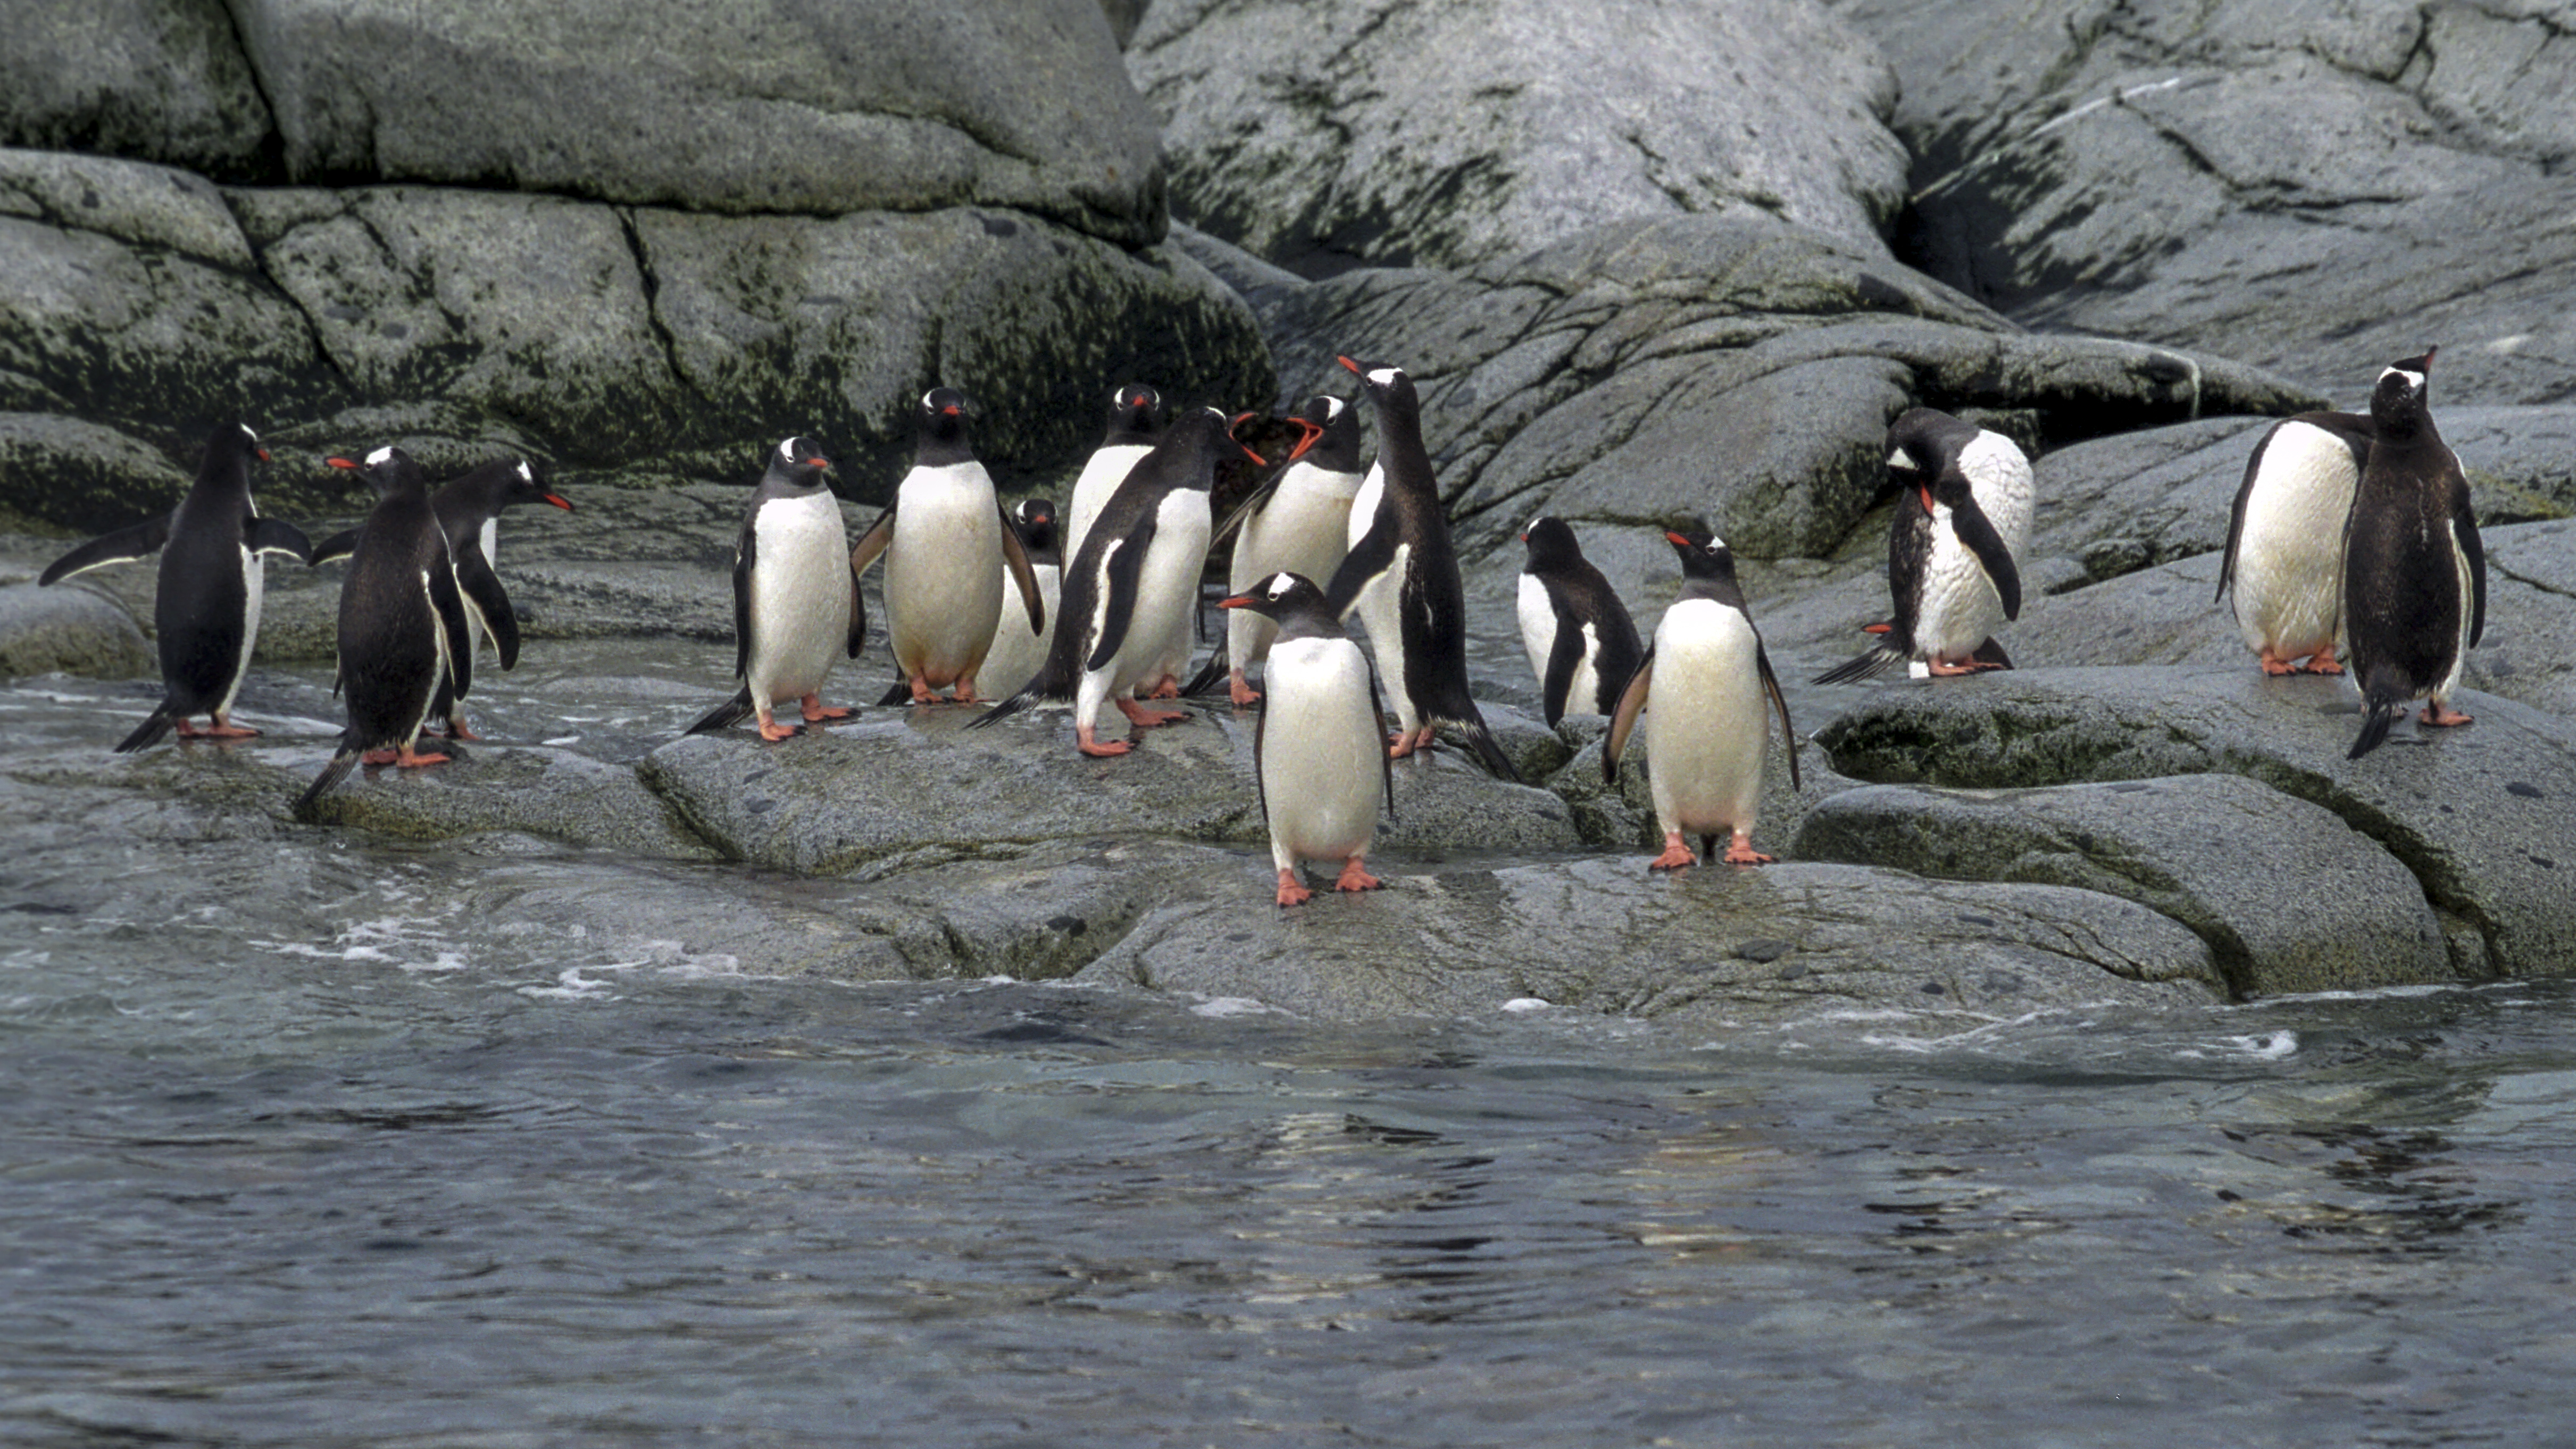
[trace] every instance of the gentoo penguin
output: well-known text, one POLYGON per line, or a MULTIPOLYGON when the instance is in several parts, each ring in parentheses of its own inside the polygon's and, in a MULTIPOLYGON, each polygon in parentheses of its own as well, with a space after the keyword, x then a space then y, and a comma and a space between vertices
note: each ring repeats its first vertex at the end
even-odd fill
MULTIPOLYGON (((516 613, 495 569, 498 515, 509 506, 540 502, 570 512, 574 505, 539 482, 534 463, 524 458, 489 461, 446 483, 432 495, 432 506, 448 539, 459 585, 472 625, 467 647, 479 651, 480 641, 489 639, 503 671, 514 669, 520 643, 516 613)), ((476 740, 450 682, 443 683, 433 710, 433 734, 443 722, 448 738, 476 740)), ((312 562, 317 565, 348 555, 354 549, 357 529, 332 536, 314 548, 312 562)))
POLYGON ((1383 746, 1385 722, 1370 664, 1307 577, 1282 571, 1220 603, 1228 611, 1251 611, 1276 624, 1265 673, 1266 699, 1255 727, 1256 776, 1277 870, 1277 903, 1283 907, 1304 903, 1312 894, 1298 876, 1301 859, 1343 861, 1334 889, 1364 892, 1381 884, 1362 868, 1381 803, 1393 814, 1392 763, 1383 746))
POLYGON ((414 752, 443 678, 453 672, 458 695, 470 692, 469 623, 449 549, 418 465, 398 448, 385 447, 368 454, 363 465, 338 456, 325 460, 333 467, 363 471, 381 496, 363 526, 341 592, 338 621, 338 666, 349 722, 329 763, 294 806, 297 818, 308 818, 311 807, 361 761, 410 768, 442 763, 451 756, 414 752))
MULTIPOLYGON (((1230 593, 1243 596, 1253 584, 1280 572, 1301 574, 1310 580, 1330 578, 1348 550, 1350 510, 1363 478, 1358 410, 1341 398, 1319 394, 1303 403, 1297 418, 1316 431, 1271 483, 1240 505, 1228 575, 1230 593)), ((1264 659, 1280 626, 1261 610, 1242 605, 1227 615, 1227 645, 1224 657, 1232 703, 1248 707, 1262 697, 1248 682, 1248 669, 1264 659)), ((1217 662, 1211 659, 1209 685, 1217 662)))
POLYGON ((1648 780, 1666 848, 1649 869, 1673 871, 1695 863, 1684 835, 1700 834, 1703 853, 1715 859, 1719 835, 1730 837, 1723 859, 1742 866, 1771 862, 1751 845, 1768 738, 1764 696, 1778 712, 1788 752, 1792 788, 1800 788, 1796 737, 1781 691, 1736 580, 1731 552, 1713 536, 1666 533, 1683 560, 1684 588, 1658 624, 1652 649, 1626 686, 1613 715, 1604 748, 1604 780, 1616 784, 1621 753, 1642 711, 1645 717, 1648 780))
POLYGON ((1399 725, 1389 748, 1398 759, 1431 745, 1439 727, 1464 737, 1491 773, 1518 783, 1518 773, 1490 734, 1468 689, 1463 591, 1433 470, 1421 433, 1418 398, 1409 376, 1392 366, 1366 366, 1342 356, 1341 364, 1359 375, 1376 412, 1379 452, 1351 507, 1348 551, 1324 592, 1337 618, 1358 607, 1380 670, 1396 700, 1399 725))
POLYGON ((1909 660, 1922 661, 1932 676, 1960 675, 2009 665, 1989 636, 2000 623, 2017 618, 2020 604, 2016 534, 2026 541, 2031 506, 2028 462, 2008 438, 1931 409, 1913 408, 1890 426, 1888 471, 1901 488, 1889 542, 1889 577, 1894 616, 1879 644, 1816 678, 1816 684, 1864 680, 1909 660), (1989 495, 2004 518, 2000 521, 1986 511, 1989 495))
POLYGON ((1035 580, 1043 610, 1044 626, 1032 628, 1024 612, 1004 608, 979 676, 1008 694, 1033 679, 1044 663, 1052 630, 1058 621, 1061 592, 1060 555, 1056 545, 1056 514, 1052 501, 1044 498, 1029 498, 1012 509, 1009 516, 1035 580))
POLYGON ((1070 496, 1063 528, 1063 558, 1075 558, 1091 527, 1131 468, 1158 443, 1163 429, 1160 395, 1150 386, 1131 384, 1118 388, 1110 399, 1105 433, 1079 475, 1070 496))
POLYGON ((2342 600, 2343 532, 2372 439, 2372 420, 2359 414, 2321 412, 2297 415, 2272 425, 2257 443, 2235 498, 2215 598, 2234 588, 2233 613, 2247 646, 2257 653, 2265 674, 2284 675, 2301 671, 2342 674, 2336 655, 2342 600))
POLYGON ((1553 728, 1567 712, 1610 714, 1645 651, 1630 615, 1602 573, 1584 558, 1571 528, 1560 519, 1541 515, 1520 535, 1528 554, 1518 581, 1518 617, 1528 659, 1541 684, 1545 721, 1553 728))
POLYGON ((260 731, 232 724, 228 718, 252 654, 262 610, 265 554, 282 553, 309 560, 312 549, 301 531, 283 521, 259 517, 251 493, 251 462, 270 458, 248 426, 229 422, 211 430, 198 475, 174 512, 90 540, 52 563, 38 579, 44 586, 106 564, 134 561, 161 549, 154 614, 165 697, 137 728, 114 747, 116 752, 134 752, 157 742, 175 726, 182 738, 247 739, 260 731), (197 713, 209 716, 210 726, 201 730, 188 723, 197 713))
POLYGON ((853 573, 861 573, 882 554, 886 561, 884 597, 890 646, 914 704, 935 704, 939 689, 953 689, 953 703, 976 703, 975 685, 1004 608, 1005 574, 1020 596, 1032 633, 1045 630, 1045 608, 1029 561, 987 471, 973 455, 966 428, 968 402, 963 392, 940 386, 923 395, 917 411, 918 436, 914 464, 899 485, 895 498, 862 537, 850 556, 853 573))
POLYGON ((849 717, 850 708, 823 706, 819 694, 837 655, 858 656, 867 630, 864 609, 838 503, 823 479, 831 464, 817 443, 800 435, 780 442, 751 500, 737 544, 732 576, 739 693, 688 728, 690 734, 726 729, 747 716, 756 717, 763 740, 779 741, 799 731, 774 719, 774 705, 800 700, 804 721, 815 723, 849 717))
POLYGON ((2391 365, 2380 376, 2370 404, 2374 438, 2357 484, 2347 532, 2343 590, 2347 661, 2364 700, 2366 720, 2347 758, 2358 759, 2378 746, 2409 700, 2428 700, 2418 717, 2422 725, 2445 727, 2469 724, 2472 717, 2449 708, 2448 697, 2459 683, 2466 650, 2482 638, 2486 590, 2483 550, 2463 469, 2436 429, 2428 407, 2428 373, 2437 348, 2391 365))
POLYGON ((1065 565, 1060 617, 1044 668, 1027 685, 973 722, 979 728, 1042 701, 1074 703, 1078 749, 1088 756, 1115 756, 1132 749, 1133 733, 1185 718, 1187 713, 1147 710, 1131 697, 1134 686, 1158 667, 1171 639, 1190 630, 1211 530, 1208 493, 1219 449, 1233 445, 1224 413, 1203 407, 1176 416, 1152 451, 1133 468, 1098 516, 1080 551, 1065 565), (1095 735, 1101 704, 1113 702, 1132 724, 1129 740, 1099 741, 1095 735))

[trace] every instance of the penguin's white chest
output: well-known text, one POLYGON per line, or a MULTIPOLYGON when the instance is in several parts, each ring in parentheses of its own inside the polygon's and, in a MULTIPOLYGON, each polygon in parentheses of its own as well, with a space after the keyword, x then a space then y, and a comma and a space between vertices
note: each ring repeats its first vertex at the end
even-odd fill
MULTIPOLYGON (((1321 470, 1301 461, 1290 466, 1266 507, 1243 524, 1229 571, 1229 586, 1238 593, 1280 570, 1301 574, 1320 587, 1328 584, 1346 552, 1359 475, 1321 470)), ((1251 610, 1234 610, 1227 615, 1230 665, 1239 670, 1264 657, 1277 625, 1251 610)))
POLYGON ((1953 512, 1946 504, 1935 504, 1929 557, 1924 571, 1915 622, 1915 645, 1924 657, 1951 662, 1966 660, 2005 621, 2000 595, 1979 558, 1960 541, 1955 530, 1953 512))
POLYGON ((1668 609, 1656 632, 1649 698, 1641 726, 1646 742, 1650 790, 1663 831, 1709 834, 1738 830, 1751 833, 1759 801, 1768 731, 1766 699, 1757 664, 1758 639, 1743 611, 1708 599, 1684 599, 1668 609))
POLYGON ((1300 860, 1338 860, 1364 853, 1373 837, 1384 784, 1382 753, 1367 664, 1356 643, 1346 638, 1298 638, 1274 645, 1267 665, 1259 767, 1276 868, 1293 870, 1300 860))
MULTIPOLYGON (((1517 600, 1518 616, 1526 654, 1541 691, 1545 691, 1549 660, 1555 650, 1560 624, 1554 604, 1545 585, 1537 576, 1524 572, 1519 579, 1517 600)), ((1599 697, 1601 685, 1597 664, 1600 645, 1598 628, 1590 623, 1581 626, 1582 651, 1568 687, 1563 707, 1567 713, 1598 713, 1602 709, 1599 697)))
POLYGON ((1212 529, 1209 494, 1191 488, 1175 488, 1165 495, 1158 508, 1155 531, 1139 573, 1134 612, 1121 653, 1115 689, 1124 690, 1159 676, 1176 653, 1185 659, 1191 643, 1191 630, 1199 600, 1199 587, 1212 529))
POLYGON ((264 558, 245 542, 241 550, 245 605, 242 633, 230 680, 215 711, 228 715, 241 686, 254 651, 262 615, 264 599, 264 558))
POLYGON ((976 670, 993 637, 1003 604, 1003 525, 993 485, 983 465, 970 461, 945 466, 915 468, 901 483, 885 564, 885 593, 889 635, 897 662, 907 672, 940 687, 976 670))
POLYGON ((1006 595, 990 648, 978 672, 979 684, 987 694, 1013 693, 1028 682, 1042 669, 1058 615, 1061 595, 1060 567, 1053 564, 1033 564, 1047 625, 1045 632, 1032 631, 1025 611, 1006 595))
POLYGON ((2231 582, 2231 605, 2248 648, 2288 660, 2312 654, 2334 644, 2341 610, 2344 529, 2359 476, 2350 449, 2342 440, 2310 424, 2291 422, 2281 425, 2268 439, 2247 495, 2231 582))
POLYGON ((756 697, 775 703, 818 692, 846 641, 852 601, 848 545, 838 503, 829 492, 817 490, 812 496, 771 500, 760 507, 753 520, 754 560, 749 583, 751 638, 746 682, 756 697))

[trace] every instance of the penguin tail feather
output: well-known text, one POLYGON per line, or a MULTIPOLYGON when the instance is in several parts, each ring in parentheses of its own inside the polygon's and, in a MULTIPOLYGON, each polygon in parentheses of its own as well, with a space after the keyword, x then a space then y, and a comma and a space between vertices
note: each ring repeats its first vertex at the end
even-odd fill
POLYGON ((2404 712, 2405 699, 2397 694, 2374 691, 2367 698, 2362 728, 2347 756, 2347 760, 2358 760, 2382 744, 2399 715, 2404 712))
POLYGON ((891 707, 908 705, 911 701, 911 687, 908 679, 898 679, 877 702, 880 707, 891 707))
POLYGON ((172 730, 180 716, 169 701, 165 700, 127 736, 113 748, 113 753, 130 753, 139 751, 157 743, 172 730))
POLYGON ((1222 651, 1217 651, 1180 690, 1183 696, 1196 696, 1213 692, 1217 686, 1228 678, 1230 671, 1228 656, 1222 651))
POLYGON ((295 803, 291 811, 292 818, 305 823, 314 823, 313 809, 320 799, 349 775, 359 761, 361 751, 350 735, 344 734, 335 753, 321 773, 295 803))
POLYGON ((988 710, 970 721, 966 727, 971 729, 985 727, 997 721, 1019 713, 1038 702, 1042 697, 1038 682, 1033 681, 1030 685, 1003 699, 988 710))
POLYGON ((690 735, 715 732, 731 727, 755 712, 747 684, 742 690, 683 731, 683 735, 690 735))
POLYGON ((1815 677, 1814 684, 1840 684, 1857 682, 1876 677, 1890 669, 1905 664, 1909 651, 1880 644, 1815 677))
POLYGON ((1489 773, 1510 783, 1521 784, 1526 782, 1480 718, 1461 719, 1432 719, 1434 725, 1454 732, 1465 739, 1489 773))

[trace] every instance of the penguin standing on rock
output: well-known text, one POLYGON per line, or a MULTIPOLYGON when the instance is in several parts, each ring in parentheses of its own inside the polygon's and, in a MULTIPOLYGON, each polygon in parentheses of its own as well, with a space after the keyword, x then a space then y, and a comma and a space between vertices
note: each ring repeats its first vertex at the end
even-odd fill
POLYGON ((1489 731, 1470 693, 1467 675, 1463 588, 1435 478, 1421 432, 1419 404, 1413 383, 1400 368, 1364 365, 1342 356, 1340 363, 1360 376, 1378 417, 1379 453, 1351 506, 1348 552, 1324 592, 1336 618, 1358 608, 1380 668, 1396 699, 1399 724, 1389 750, 1396 759, 1429 747, 1441 727, 1465 738, 1491 774, 1518 784, 1520 777, 1489 731))
POLYGON ((2021 593, 2016 560, 2026 543, 2031 507, 2030 471, 2026 458, 2007 438, 1932 409, 1916 408, 1900 416, 1890 428, 1888 470, 1901 489, 1889 540, 1889 579, 1894 616, 1878 645, 1815 678, 1818 684, 1856 682, 1916 660, 1935 678, 2011 666, 1991 634, 2002 622, 2017 619, 2021 593))
POLYGON ((1118 387, 1109 403, 1105 433, 1076 481, 1069 498, 1063 530, 1063 558, 1075 558, 1094 522, 1130 471, 1159 442, 1163 429, 1160 395, 1152 388, 1139 383, 1118 387))
POLYGON ((942 387, 925 394, 918 409, 919 436, 913 466, 899 485, 896 496, 850 554, 853 573, 861 573, 882 554, 886 558, 885 599, 890 644, 914 705, 938 703, 937 690, 951 689, 953 703, 976 703, 976 682, 1004 609, 1005 572, 1021 598, 1032 633, 1045 630, 1044 603, 1015 526, 1001 507, 991 477, 972 453, 966 430, 967 398, 955 389, 942 387))
MULTIPOLYGON (((489 639, 504 672, 514 669, 520 646, 517 614, 494 568, 499 513, 521 503, 543 503, 570 512, 574 505, 539 482, 534 465, 525 458, 499 460, 478 466, 441 487, 432 497, 432 506, 448 539, 459 586, 471 623, 467 647, 479 654, 480 640, 489 639)), ((444 681, 432 711, 434 721, 444 723, 447 738, 475 740, 451 681, 444 681)), ((314 546, 312 562, 317 565, 351 554, 359 533, 353 528, 314 546)))
POLYGON ((1320 590, 1304 576, 1283 571, 1220 603, 1227 611, 1251 611, 1276 623, 1265 679, 1268 694, 1254 731, 1256 775, 1278 876, 1276 904, 1285 907, 1304 903, 1312 894, 1299 877, 1301 859, 1341 860, 1336 891, 1366 891, 1382 884, 1362 867, 1381 803, 1393 814, 1392 762, 1382 744, 1386 725, 1367 658, 1325 605, 1320 590))
MULTIPOLYGON (((1351 507, 1363 480, 1358 411, 1342 398, 1320 394, 1306 400, 1298 417, 1314 434, 1290 464, 1240 508, 1228 578, 1232 593, 1244 596, 1252 585, 1278 572, 1293 572, 1311 580, 1329 578, 1348 550, 1351 507)), ((1227 615, 1227 646, 1223 656, 1232 701, 1239 709, 1258 702, 1263 696, 1249 685, 1248 670, 1265 659, 1279 626, 1264 612, 1245 605, 1227 615)), ((1188 694, 1213 683, 1218 663, 1212 658, 1203 684, 1194 680, 1188 694)))
POLYGON ((1541 684, 1545 722, 1552 728, 1570 711, 1609 715, 1645 652, 1633 620, 1604 576, 1583 556, 1572 529, 1558 518, 1541 516, 1521 534, 1528 556, 1518 582, 1518 616, 1527 656, 1541 684))
POLYGON ((2343 534, 2374 434, 2370 418, 2354 414, 2323 412, 2297 415, 2274 424, 2257 443, 2235 498, 2215 598, 2234 588, 2232 610, 2244 640, 2268 675, 2344 673, 2336 658, 2342 603, 2343 534))
POLYGON ((866 618, 839 506, 823 478, 831 463, 809 438, 791 436, 773 451, 764 478, 755 490, 738 539, 733 574, 739 693, 687 728, 690 734, 718 731, 755 716, 763 739, 774 742, 798 733, 798 727, 776 722, 774 705, 799 700, 806 723, 849 718, 850 708, 824 706, 819 693, 838 655, 857 656, 865 639, 866 618))
POLYGON ((1645 722, 1648 779, 1666 849, 1649 866, 1654 871, 1685 869, 1698 858, 1685 841, 1686 834, 1700 834, 1703 853, 1714 860, 1720 835, 1729 837, 1723 860, 1740 866, 1770 863, 1773 858, 1754 851, 1751 838, 1761 791, 1768 732, 1765 701, 1777 709, 1788 753, 1792 789, 1800 788, 1796 737, 1783 696, 1737 583, 1730 550, 1713 536, 1666 533, 1679 552, 1684 572, 1683 591, 1658 624, 1654 644, 1621 695, 1604 743, 1604 781, 1616 785, 1621 755, 1642 712, 1645 722))
POLYGON ((311 548, 301 531, 283 521, 259 517, 251 495, 251 463, 270 457, 250 427, 231 422, 212 429, 197 477, 174 512, 92 539, 46 567, 38 581, 45 586, 99 566, 141 559, 160 549, 154 619, 165 697, 141 724, 113 748, 130 753, 154 744, 176 727, 181 738, 239 739, 256 736, 260 731, 232 724, 229 717, 256 641, 264 593, 264 555, 278 553, 310 560, 311 548), (200 730, 188 722, 197 714, 208 715, 210 726, 200 730))
MULTIPOLYGON (((1009 517, 1034 578, 1042 608, 1043 623, 1033 627, 1025 614, 1004 608, 979 676, 1011 693, 1028 682, 1043 666, 1061 605, 1061 564, 1056 542, 1056 513, 1052 500, 1030 497, 1011 509, 1009 517)), ((908 683, 897 686, 908 693, 908 683)))
POLYGON ((2427 700, 2418 723, 2442 728, 2470 724, 2472 717, 2449 708, 2448 697, 2458 687, 2466 651, 2482 638, 2486 592, 2484 557, 2465 474, 2454 452, 2442 441, 2428 408, 2428 373, 2437 348, 2390 365, 2378 379, 2371 403, 2373 439, 2357 485, 2346 535, 2343 598, 2348 663, 2367 715, 2347 758, 2358 759, 2380 745, 2407 702, 2427 700))
POLYGON ((1220 448, 1234 447, 1223 412, 1203 407, 1174 418, 1153 450, 1128 473, 1064 570, 1060 617, 1044 668, 1023 688, 972 722, 980 728, 1040 702, 1071 702, 1075 705, 1077 746, 1084 755, 1105 757, 1128 753, 1134 733, 1187 718, 1185 711, 1148 710, 1131 696, 1136 684, 1153 676, 1174 637, 1186 638, 1196 611, 1211 530, 1209 492, 1220 448), (1099 709, 1113 703, 1132 725, 1130 739, 1106 742, 1096 738, 1099 709))
POLYGON ((338 668, 349 722, 330 761, 293 808, 297 819, 309 819, 312 806, 361 762, 414 768, 447 762, 449 754, 418 754, 414 748, 443 682, 452 672, 457 696, 470 692, 470 626, 449 547, 418 465, 396 447, 370 452, 363 464, 338 456, 326 460, 331 467, 363 471, 381 497, 361 529, 341 594, 338 619, 338 668))

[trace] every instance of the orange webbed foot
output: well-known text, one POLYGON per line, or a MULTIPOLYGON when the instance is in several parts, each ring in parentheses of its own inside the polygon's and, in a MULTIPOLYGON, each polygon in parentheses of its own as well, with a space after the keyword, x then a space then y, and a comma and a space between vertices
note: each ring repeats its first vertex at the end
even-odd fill
POLYGON ((2451 709, 2443 702, 2437 700, 2428 703, 2418 715, 2418 721, 2423 725, 2445 728, 2467 725, 2473 722, 2473 717, 2451 709))
POLYGON ((1758 852, 1751 845, 1749 836, 1738 834, 1731 841, 1721 858, 1727 863, 1742 866, 1762 865, 1775 863, 1775 858, 1758 852))
POLYGON ((1230 675, 1229 690, 1231 702, 1237 709, 1248 708, 1259 703, 1263 697, 1262 692, 1251 688, 1243 671, 1235 671, 1230 675))
POLYGON ((398 768, 409 769, 441 764, 449 762, 451 756, 441 753, 418 754, 412 747, 405 746, 395 753, 392 763, 398 768))
POLYGON ((808 694, 800 700, 802 716, 809 723, 851 718, 855 711, 848 707, 827 707, 822 704, 818 695, 808 694))
POLYGON ((360 756, 360 764, 368 766, 379 766, 394 763, 399 753, 391 747, 363 752, 360 756))
POLYGON ((1382 881, 1366 873, 1360 856, 1354 855, 1347 858, 1344 868, 1336 878, 1334 889, 1345 892, 1361 892, 1382 888, 1382 881))
POLYGON ((1673 871, 1691 867, 1696 863, 1697 855, 1686 843, 1681 832, 1668 832, 1663 853, 1649 863, 1650 872, 1673 871))
POLYGON ((1276 902, 1280 907, 1287 907, 1303 904, 1311 898, 1313 892, 1299 881, 1293 869, 1283 869, 1278 874, 1276 902))
POLYGON ((1077 727, 1077 747, 1080 753, 1086 756, 1102 758, 1116 757, 1130 752, 1134 747, 1132 739, 1109 741, 1097 740, 1091 727, 1085 725, 1077 727))
POLYGON ((201 729, 193 726, 183 717, 176 726, 179 738, 198 738, 224 740, 255 738, 261 734, 260 730, 231 724, 221 716, 213 716, 209 726, 201 729))
POLYGON ((1149 710, 1129 699, 1119 699, 1114 702, 1135 730, 1149 729, 1181 721, 1188 717, 1187 711, 1165 711, 1149 710))
POLYGON ((798 726, 780 722, 772 718, 764 718, 759 721, 759 734, 765 741, 778 742, 793 737, 801 732, 798 726))

